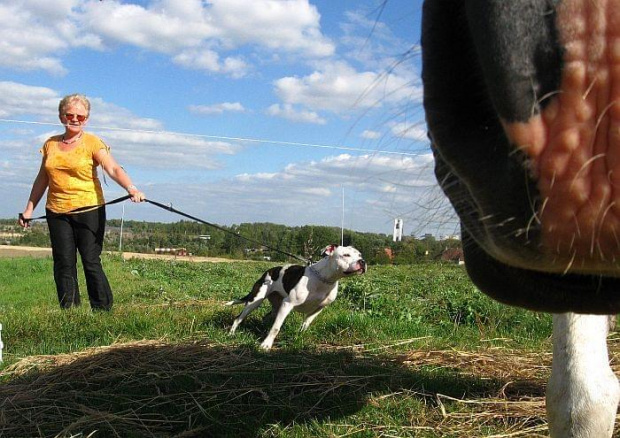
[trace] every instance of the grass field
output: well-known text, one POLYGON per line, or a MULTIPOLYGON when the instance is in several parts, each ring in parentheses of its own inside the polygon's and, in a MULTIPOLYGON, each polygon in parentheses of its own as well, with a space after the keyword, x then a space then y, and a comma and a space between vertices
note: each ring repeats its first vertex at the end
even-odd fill
MULTIPOLYGON (((119 256, 104 256, 104 264, 116 296, 112 313, 90 312, 84 287, 82 308, 62 312, 57 306, 50 258, 0 259, 0 322, 3 326, 4 361, 0 366, 0 437, 60 436, 179 437, 231 436, 240 437, 394 437, 547 436, 544 418, 544 385, 549 373, 551 316, 502 306, 483 296, 468 280, 463 268, 455 265, 371 266, 366 275, 341 281, 340 298, 319 316, 306 333, 299 333, 302 317, 294 313, 287 319, 272 351, 266 354, 256 347, 271 325, 263 319, 267 305, 252 314, 231 338, 226 332, 239 309, 223 306, 227 300, 245 295, 268 263, 198 263, 133 259, 124 262, 119 256)), ((610 339, 612 354, 617 354, 617 340, 610 339)))

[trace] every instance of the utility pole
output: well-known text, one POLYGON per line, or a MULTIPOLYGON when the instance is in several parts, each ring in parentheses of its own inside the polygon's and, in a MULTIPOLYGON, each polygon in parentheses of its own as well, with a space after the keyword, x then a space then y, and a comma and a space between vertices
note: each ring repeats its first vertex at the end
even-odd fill
POLYGON ((344 186, 342 186, 342 203, 341 222, 341 245, 344 246, 344 225, 345 207, 345 203, 344 186))

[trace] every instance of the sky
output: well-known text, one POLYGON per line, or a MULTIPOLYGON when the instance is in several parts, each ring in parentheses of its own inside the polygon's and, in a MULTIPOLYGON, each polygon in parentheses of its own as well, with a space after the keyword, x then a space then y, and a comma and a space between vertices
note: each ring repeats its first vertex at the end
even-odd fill
MULTIPOLYGON (((395 218, 403 218, 405 235, 431 233, 439 236, 457 233, 456 222, 436 183, 422 107, 420 40, 421 0, 0 0, 0 199, 0 218, 12 218, 24 209, 41 160, 39 150, 47 137, 64 131, 58 119, 58 102, 64 95, 81 92, 91 99, 91 115, 86 130, 100 136, 146 197, 212 223, 230 225, 251 222, 270 222, 292 226, 325 225, 365 232, 392 233, 395 218)), ((108 217, 173 223, 184 218, 151 205, 126 203, 108 207, 108 217)), ((103 186, 107 201, 126 194, 108 177, 103 186)), ((34 213, 44 215, 44 198, 34 213)))

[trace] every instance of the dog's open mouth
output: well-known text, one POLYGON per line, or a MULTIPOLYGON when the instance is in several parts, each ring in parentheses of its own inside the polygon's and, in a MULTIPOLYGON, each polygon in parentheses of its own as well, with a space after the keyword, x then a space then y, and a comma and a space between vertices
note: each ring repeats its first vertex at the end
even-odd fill
POLYGON ((365 273, 367 268, 366 263, 363 261, 359 261, 353 269, 348 270, 343 273, 348 276, 353 275, 360 275, 365 273))

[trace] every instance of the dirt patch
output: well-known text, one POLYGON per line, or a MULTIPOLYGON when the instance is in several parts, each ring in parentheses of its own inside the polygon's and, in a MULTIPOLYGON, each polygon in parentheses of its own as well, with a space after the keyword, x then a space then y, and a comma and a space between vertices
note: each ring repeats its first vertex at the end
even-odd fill
POLYGON ((38 258, 51 257, 52 253, 51 248, 35 247, 18 246, 4 245, 0 245, 0 257, 3 258, 29 257, 38 258))
MULTIPOLYGON (((155 254, 147 254, 127 252, 123 252, 122 257, 126 260, 134 258, 161 260, 171 260, 193 262, 238 262, 241 260, 235 260, 224 258, 212 257, 182 256, 155 254)), ((51 257, 52 253, 51 248, 19 246, 0 245, 0 258, 30 257, 37 258, 51 257)), ((119 253, 113 251, 106 252, 114 255, 119 253)))
POLYGON ((173 260, 177 261, 198 262, 239 262, 245 260, 236 260, 224 258, 210 257, 188 256, 173 255, 153 254, 134 253, 128 252, 123 252, 122 255, 125 260, 136 258, 144 259, 161 260, 173 260))

